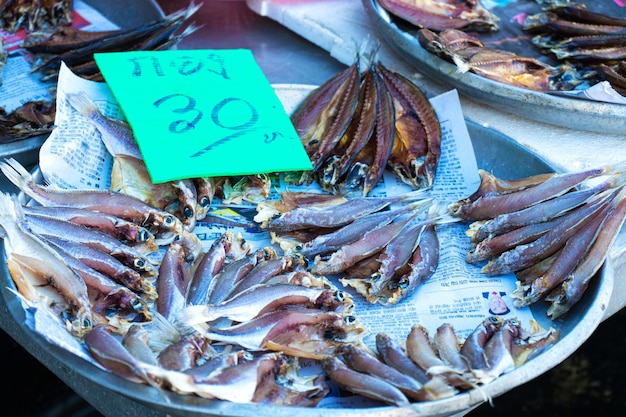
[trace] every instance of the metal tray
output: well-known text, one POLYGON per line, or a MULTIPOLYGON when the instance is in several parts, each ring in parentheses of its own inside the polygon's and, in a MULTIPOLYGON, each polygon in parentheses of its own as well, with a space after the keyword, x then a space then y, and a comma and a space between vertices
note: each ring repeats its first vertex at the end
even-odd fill
MULTIPOLYGON (((4 328, 13 327, 14 337, 65 382, 105 415, 178 416, 225 416, 242 417, 247 416, 290 417, 297 413, 301 417, 343 417, 372 416, 393 417, 418 415, 423 416, 460 416, 481 404, 489 397, 494 398, 531 380, 554 367, 579 348, 589 337, 601 322, 613 289, 613 275, 604 268, 592 282, 583 297, 564 319, 552 322, 546 316, 547 303, 535 303, 531 307, 535 316, 544 328, 554 327, 560 331, 561 339, 551 348, 535 359, 502 376, 478 390, 473 390, 442 400, 412 404, 408 409, 387 406, 363 408, 338 408, 330 409, 270 406, 259 404, 244 404, 212 400, 160 390, 148 386, 130 382, 105 371, 59 347, 51 345, 39 334, 33 332, 24 324, 25 314, 16 297, 10 289, 15 288, 6 267, 4 250, 1 246, 2 266, 0 270, 0 297, 7 310, 4 328)), ((538 173, 555 171, 550 164, 512 139, 496 131, 471 122, 467 122, 469 132, 477 158, 478 166, 504 178, 516 178, 538 173)))
POLYGON ((470 98, 501 110, 533 120, 569 128, 609 134, 624 134, 626 130, 626 105, 598 102, 547 94, 510 86, 484 78, 472 73, 459 73, 456 66, 432 54, 421 47, 415 35, 416 29, 401 28, 398 19, 394 19, 376 0, 362 0, 364 9, 377 30, 390 45, 394 49, 419 71, 432 78, 450 87, 455 88, 470 98))
MULTIPOLYGON (((163 13, 154 0, 139 0, 130 2, 123 0, 108 0, 104 2, 96 0, 82 0, 87 4, 99 12, 106 18, 121 28, 131 28, 163 17, 163 13)), ((12 157, 25 166, 31 166, 37 162, 37 158, 38 150, 49 135, 44 134, 1 145, 0 146, 0 160, 12 157)), ((10 84, 11 80, 4 80, 5 83, 10 84)), ((2 106, 2 100, 0 100, 0 106, 2 106)))

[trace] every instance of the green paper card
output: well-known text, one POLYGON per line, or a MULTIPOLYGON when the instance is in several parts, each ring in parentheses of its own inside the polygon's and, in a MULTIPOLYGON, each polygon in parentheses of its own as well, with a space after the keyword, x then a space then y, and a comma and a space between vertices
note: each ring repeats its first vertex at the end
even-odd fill
POLYGON ((179 179, 212 176, 228 176, 291 171, 304 171, 312 169, 311 163, 289 118, 270 84, 258 66, 250 50, 238 49, 234 50, 177 50, 100 53, 94 55, 97 64, 132 128, 152 181, 158 183, 179 179))

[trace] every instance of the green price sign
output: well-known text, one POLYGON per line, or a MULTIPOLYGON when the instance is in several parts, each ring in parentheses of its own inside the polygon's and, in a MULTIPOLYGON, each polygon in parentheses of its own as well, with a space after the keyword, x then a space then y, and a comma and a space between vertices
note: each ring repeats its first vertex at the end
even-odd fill
POLYGON ((158 183, 179 179, 209 176, 226 176, 276 172, 311 170, 312 166, 296 132, 273 89, 258 66, 250 50, 239 49, 235 50, 189 50, 120 52, 95 54, 95 59, 106 81, 123 111, 132 129, 153 182, 158 183))

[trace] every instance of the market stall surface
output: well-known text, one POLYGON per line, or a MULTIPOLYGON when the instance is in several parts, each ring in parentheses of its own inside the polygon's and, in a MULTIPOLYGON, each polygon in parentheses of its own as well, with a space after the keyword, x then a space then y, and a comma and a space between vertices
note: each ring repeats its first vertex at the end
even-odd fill
MULTIPOLYGON (((538 413, 555 417, 596 413, 600 412, 606 415, 622 415, 626 405, 626 387, 623 382, 626 378, 626 368, 623 362, 626 339, 626 310, 621 310, 601 324, 590 338, 571 356, 547 373, 494 399, 493 406, 485 404, 467 414, 468 417, 505 416, 509 417, 526 416, 538 413)), ((102 415, 87 403, 4 333, 0 333, 0 346, 4 365, 3 414, 14 417, 98 417, 102 415)))

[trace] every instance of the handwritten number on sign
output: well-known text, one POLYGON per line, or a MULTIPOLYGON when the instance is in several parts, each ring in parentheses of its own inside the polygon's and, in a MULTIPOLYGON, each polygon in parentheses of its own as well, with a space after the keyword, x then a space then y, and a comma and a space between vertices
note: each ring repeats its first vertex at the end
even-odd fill
POLYGON ((258 122, 259 118, 258 112, 252 104, 245 100, 231 97, 232 98, 225 98, 213 107, 211 114, 211 121, 220 127, 234 132, 216 140, 197 152, 191 155, 191 157, 197 157, 202 155, 208 151, 235 138, 243 135, 258 122), (240 121, 230 124, 226 124, 226 119, 223 112, 226 107, 230 105, 237 105, 241 104, 249 109, 249 115, 246 120, 240 121))
POLYGON ((190 113, 190 116, 196 116, 189 120, 182 119, 171 122, 168 129, 172 133, 184 133, 193 130, 204 114, 195 107, 197 103, 195 99, 186 95, 180 94, 171 94, 161 98, 153 103, 155 107, 159 107, 167 101, 174 100, 180 97, 186 100, 186 104, 181 107, 177 107, 172 110, 173 113, 183 114, 190 113))

